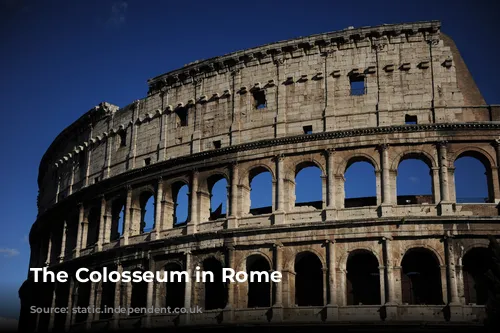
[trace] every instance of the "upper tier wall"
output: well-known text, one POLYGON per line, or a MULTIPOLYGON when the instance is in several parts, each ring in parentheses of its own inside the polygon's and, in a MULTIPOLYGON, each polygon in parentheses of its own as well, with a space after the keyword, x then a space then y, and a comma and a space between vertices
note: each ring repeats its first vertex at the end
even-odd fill
POLYGON ((73 193, 83 187, 134 168, 198 152, 265 139, 303 134, 307 131, 318 132, 367 127, 399 125, 405 123, 405 116, 416 116, 417 123, 487 121, 492 120, 491 113, 482 108, 461 108, 470 105, 484 105, 483 100, 451 39, 441 36, 439 21, 397 25, 387 25, 371 28, 351 29, 271 44, 192 64, 147 81, 150 88, 147 97, 122 108, 104 102, 88 112, 58 136, 42 159, 39 174, 39 210, 44 211, 59 199, 73 193), (362 90, 351 90, 350 80, 361 81, 362 90))

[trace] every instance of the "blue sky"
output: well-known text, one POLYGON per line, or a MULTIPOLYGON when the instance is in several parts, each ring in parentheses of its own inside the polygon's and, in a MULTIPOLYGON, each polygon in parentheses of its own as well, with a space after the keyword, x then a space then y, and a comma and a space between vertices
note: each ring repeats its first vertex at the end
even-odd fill
MULTIPOLYGON (((0 236, 0 289, 1 301, 0 316, 17 317, 19 306, 17 291, 27 272, 29 256, 27 237, 31 225, 36 218, 37 174, 40 158, 57 134, 86 111, 104 100, 122 107, 147 94, 147 79, 182 66, 190 62, 275 41, 345 28, 412 21, 438 19, 442 21, 442 30, 453 37, 488 104, 500 103, 497 80, 500 76, 498 61, 499 4, 492 1, 470 1, 460 4, 455 1, 415 1, 410 4, 400 1, 264 1, 168 1, 48 0, 44 1, 0 0, 0 89, 1 121, 0 142, 3 159, 0 165, 2 178, 0 209, 2 213, 2 232, 0 236)), ((425 173, 410 166, 408 191, 424 186, 425 173)), ((461 186, 466 195, 481 196, 482 182, 467 173, 471 183, 461 186)), ((351 176, 353 195, 364 195, 366 178, 351 176)), ((315 174, 304 171, 309 176, 297 181, 305 193, 309 193, 315 183, 307 180, 315 174)))

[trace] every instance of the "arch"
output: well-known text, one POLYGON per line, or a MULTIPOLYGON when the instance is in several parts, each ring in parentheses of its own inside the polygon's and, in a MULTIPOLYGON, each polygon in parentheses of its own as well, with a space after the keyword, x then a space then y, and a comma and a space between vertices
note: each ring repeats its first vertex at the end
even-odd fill
POLYGON ((226 217, 228 198, 228 179, 227 175, 220 173, 214 173, 207 178, 207 187, 209 195, 210 195, 209 220, 214 220, 226 217))
POLYGON ((491 166, 494 165, 486 152, 477 148, 475 149, 464 149, 455 155, 454 164, 455 171, 454 174, 455 194, 457 203, 475 203, 494 202, 492 174, 491 166))
POLYGON ((144 190, 146 191, 141 192, 139 196, 139 203, 141 211, 141 216, 140 233, 145 233, 149 232, 153 230, 155 225, 155 198, 154 191, 148 190, 144 190))
POLYGON ((398 166, 404 161, 410 159, 415 159, 423 161, 431 170, 434 167, 439 167, 434 157, 430 153, 423 150, 408 150, 400 153, 393 158, 391 165, 391 170, 397 170, 398 166))
MULTIPOLYGON (((85 282, 87 283, 80 282, 76 282, 76 290, 75 294, 77 295, 76 306, 79 307, 84 308, 89 306, 91 290, 91 282, 85 282)), ((75 316, 75 322, 78 323, 85 321, 89 314, 84 311, 82 312, 78 312, 75 316)), ((86 274, 85 278, 88 278, 88 274, 84 273, 82 274, 86 274)))
POLYGON ((341 171, 344 176, 344 208, 370 206, 377 206, 377 194, 376 163, 370 156, 362 154, 351 157, 345 164, 345 169, 341 171))
POLYGON ((371 251, 365 250, 356 250, 349 253, 346 265, 347 291, 347 305, 372 305, 381 304, 380 285, 380 279, 379 262, 376 256, 371 251))
MULTIPOLYGON (((147 295, 148 283, 143 280, 139 282, 130 282, 132 286, 131 296, 130 301, 130 308, 145 308, 147 305, 147 295)), ((130 314, 130 316, 140 316, 143 315, 139 312, 135 312, 130 314)), ((131 272, 131 276, 134 274, 131 272)))
POLYGON ((403 257, 401 264, 401 277, 402 297, 403 303, 414 304, 439 305, 444 304, 443 300, 441 278, 441 272, 438 257, 430 250, 423 247, 415 247, 408 250, 403 257))
POLYGON ((393 165, 397 171, 396 182, 396 196, 398 205, 432 203, 434 202, 434 192, 432 168, 434 167, 434 160, 428 153, 421 151, 407 151, 398 155, 397 159, 393 160, 393 165))
POLYGON ((491 266, 492 260, 491 254, 489 249, 484 247, 474 247, 466 252, 462 260, 463 279, 465 302, 467 304, 472 304, 485 305, 488 298, 488 290, 486 273, 491 266))
POLYGON ((242 185, 248 185, 250 184, 245 181, 249 181, 259 174, 264 172, 268 172, 272 175, 272 180, 275 181, 276 179, 274 169, 269 165, 265 163, 260 163, 256 164, 253 164, 247 167, 243 170, 241 170, 241 174, 239 180, 239 184, 242 185))
POLYGON ((351 165, 357 162, 366 162, 372 165, 375 171, 381 170, 379 164, 376 159, 375 159, 370 155, 365 153, 357 152, 345 159, 345 158, 341 159, 341 160, 335 173, 340 175, 344 174, 351 165))
MULTIPOLYGON (((170 281, 165 282, 165 301, 166 307, 170 307, 174 308, 179 307, 179 308, 184 306, 185 288, 185 282, 181 277, 180 281, 170 281)), ((170 272, 183 272, 182 266, 178 263, 174 262, 170 262, 165 265, 164 269, 167 275, 170 272)))
POLYGON ((111 208, 111 224, 110 241, 118 240, 122 236, 124 232, 125 206, 126 200, 122 195, 112 201, 111 208))
POLYGON ((174 206, 173 211, 173 227, 183 225, 188 222, 189 214, 189 186, 186 182, 182 181, 176 181, 171 186, 171 193, 174 206))
POLYGON ((323 266, 319 257, 315 254, 309 251, 305 251, 298 254, 295 258, 294 271, 295 269, 295 304, 298 306, 320 306, 324 305, 323 284, 323 266))
POLYGON ((213 257, 209 257, 202 261, 203 272, 212 272, 213 276, 213 280, 207 277, 207 279, 204 285, 204 295, 203 295, 205 307, 203 307, 207 310, 222 309, 226 306, 227 298, 227 290, 226 286, 222 281, 222 272, 223 266, 220 261, 213 257))
POLYGON ((295 206, 311 206, 317 209, 322 209, 323 203, 323 181, 324 171, 321 165, 312 159, 308 161, 303 161, 295 165, 295 206))
POLYGON ((89 210, 87 218, 88 223, 87 240, 86 246, 88 247, 93 245, 97 243, 98 241, 99 236, 100 220, 100 215, 101 215, 99 206, 94 206, 89 210))
MULTIPOLYGON (((247 306, 248 308, 259 307, 271 307, 271 281, 254 281, 248 283, 248 293, 247 306)), ((271 268, 269 261, 263 256, 259 254, 254 254, 246 257, 246 270, 248 274, 253 271, 264 272, 269 272, 271 268)))
POLYGON ((267 166, 256 166, 248 171, 248 181, 250 190, 249 197, 249 213, 253 215, 267 214, 272 212, 273 204, 273 175, 267 166))

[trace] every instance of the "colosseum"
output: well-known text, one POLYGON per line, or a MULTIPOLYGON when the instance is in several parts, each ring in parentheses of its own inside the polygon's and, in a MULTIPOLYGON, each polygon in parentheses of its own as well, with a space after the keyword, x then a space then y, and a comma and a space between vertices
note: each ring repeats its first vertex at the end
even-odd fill
POLYGON ((488 265, 488 236, 500 236, 499 210, 500 106, 487 105, 451 38, 442 33, 439 20, 347 29, 268 44, 192 63, 148 80, 147 97, 122 107, 105 102, 95 106, 59 134, 43 156, 39 169, 38 215, 29 235, 31 254, 29 266, 70 273, 67 283, 35 283, 30 274, 19 291, 21 302, 20 327, 24 331, 68 331, 174 327, 233 327, 237 325, 381 325, 443 327, 479 327, 484 322, 487 293, 482 275, 488 265), (73 278, 77 269, 132 271, 193 271, 197 265, 219 277, 224 266, 240 271, 280 271, 283 282, 223 283, 217 279, 212 283, 173 282, 161 283, 79 283, 73 278), (488 197, 480 203, 457 200, 455 181, 455 161, 463 156, 478 159, 486 170, 488 197), (30 314, 32 305, 43 307, 203 307, 203 313, 137 314, 102 313, 30 314), (428 166, 432 195, 399 196, 397 185, 398 165, 409 159, 421 160, 428 166), (373 197, 347 198, 345 172, 357 162, 369 162, 375 175, 373 197), (321 201, 297 202, 295 177, 308 166, 320 169, 321 201), (262 173, 269 173, 271 206, 254 208, 251 203, 252 179, 262 173), (214 185, 223 179, 226 183, 227 212, 212 208, 211 202, 214 185), (183 187, 189 199, 186 219, 178 217, 178 200, 183 187), (154 223, 146 223, 145 214, 152 214, 154 223), (145 211, 148 203, 153 203, 154 211, 145 211))

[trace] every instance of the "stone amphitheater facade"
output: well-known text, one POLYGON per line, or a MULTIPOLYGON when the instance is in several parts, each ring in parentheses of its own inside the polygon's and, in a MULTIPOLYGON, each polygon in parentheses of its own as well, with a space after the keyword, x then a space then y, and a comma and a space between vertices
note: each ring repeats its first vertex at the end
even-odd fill
POLYGON ((102 270, 193 270, 196 265, 215 272, 224 267, 245 270, 281 271, 283 283, 176 284, 90 283, 34 283, 31 275, 19 290, 22 304, 20 319, 22 330, 49 330, 116 329, 172 326, 250 324, 405 323, 418 322, 474 325, 482 322, 485 314, 478 263, 484 261, 489 235, 500 235, 499 211, 500 107, 486 105, 452 39, 442 33, 439 20, 348 29, 269 44, 186 65, 180 69, 149 79, 147 97, 122 107, 102 102, 69 126, 53 142, 42 159, 39 170, 38 215, 30 233, 31 266, 73 273, 80 267, 102 270), (205 308, 202 314, 30 315, 29 306, 177 306, 205 308), (454 161, 463 156, 477 157, 485 166, 488 184, 488 197, 485 203, 458 203, 455 196, 454 161), (431 197, 399 199, 395 179, 399 163, 409 158, 420 159, 428 165, 432 181, 431 197), (359 160, 372 164, 376 177, 376 197, 353 202, 345 199, 344 175, 348 167, 359 160), (307 166, 316 166, 322 171, 322 202, 295 204, 295 176, 307 166), (272 208, 250 210, 250 181, 262 171, 272 175, 272 208), (227 213, 214 216, 210 208, 212 186, 219 178, 228 180, 227 213), (189 216, 185 223, 176 223, 175 207, 180 186, 189 186, 189 216), (154 200, 154 227, 149 231, 144 229, 144 203, 149 197, 154 200), (120 207, 125 211, 123 231, 117 231, 120 207), (359 92, 351 88, 353 81, 362 84, 359 92))

